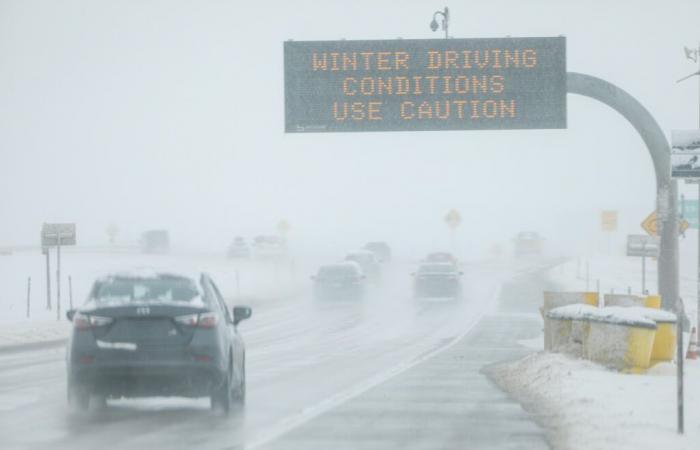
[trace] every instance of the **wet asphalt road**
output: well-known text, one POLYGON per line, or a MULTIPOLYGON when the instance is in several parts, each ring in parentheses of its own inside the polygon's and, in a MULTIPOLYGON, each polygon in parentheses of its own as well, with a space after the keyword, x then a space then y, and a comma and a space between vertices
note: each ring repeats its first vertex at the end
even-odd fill
POLYGON ((227 418, 209 411, 208 399, 146 399, 110 401, 106 408, 83 415, 70 414, 65 401, 65 368, 62 348, 0 355, 0 449, 186 448, 221 449, 251 448, 279 449, 504 448, 547 448, 542 431, 526 413, 488 380, 480 370, 489 363, 516 358, 528 352, 516 342, 538 335, 540 323, 535 314, 544 285, 539 275, 547 263, 531 261, 515 264, 477 264, 465 267, 465 299, 460 302, 414 302, 410 297, 409 268, 395 268, 384 280, 386 286, 362 303, 316 303, 306 296, 257 307, 253 319, 240 326, 247 344, 248 397, 245 409, 227 418))

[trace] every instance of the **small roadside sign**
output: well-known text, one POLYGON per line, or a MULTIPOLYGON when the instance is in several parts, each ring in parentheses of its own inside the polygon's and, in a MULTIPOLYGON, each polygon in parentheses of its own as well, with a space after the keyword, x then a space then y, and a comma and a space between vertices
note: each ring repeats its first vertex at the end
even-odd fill
POLYGON ((451 209, 447 214, 444 219, 449 228, 453 229, 453 230, 457 228, 461 223, 461 216, 457 210, 453 209, 451 209))
POLYGON ((76 227, 75 223, 45 223, 42 225, 41 238, 41 243, 42 247, 48 247, 62 245, 60 246, 76 245, 76 227))
MULTIPOLYGON (((657 219, 657 215, 655 211, 648 215, 641 224, 642 229, 647 232, 648 236, 658 236, 657 219)), ((689 222, 684 219, 679 219, 679 224, 678 228, 680 234, 684 233, 689 227, 689 222)))
POLYGON ((282 235, 286 235, 289 231, 291 227, 287 220, 283 219, 276 226, 278 232, 282 235))
POLYGON ((682 199, 682 205, 683 215, 684 219, 688 221, 690 229, 698 229, 699 221, 698 222, 699 206, 699 201, 696 199, 682 199))
POLYGON ((700 130, 672 130, 671 166, 673 178, 700 178, 700 130))
POLYGON ((627 235, 627 243, 626 252, 627 256, 656 257, 658 256, 659 248, 659 239, 657 236, 639 235, 627 235))
POLYGON ((616 210, 605 210, 601 212, 601 227, 602 231, 613 232, 617 230, 618 215, 616 210))

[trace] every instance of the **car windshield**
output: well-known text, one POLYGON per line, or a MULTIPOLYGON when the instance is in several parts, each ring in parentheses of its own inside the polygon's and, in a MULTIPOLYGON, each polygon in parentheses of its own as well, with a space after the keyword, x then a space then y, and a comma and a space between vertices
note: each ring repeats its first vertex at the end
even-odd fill
POLYGON ((184 302, 189 302, 201 295, 195 283, 187 278, 126 278, 118 277, 99 282, 95 286, 92 297, 97 302, 129 301, 184 302))

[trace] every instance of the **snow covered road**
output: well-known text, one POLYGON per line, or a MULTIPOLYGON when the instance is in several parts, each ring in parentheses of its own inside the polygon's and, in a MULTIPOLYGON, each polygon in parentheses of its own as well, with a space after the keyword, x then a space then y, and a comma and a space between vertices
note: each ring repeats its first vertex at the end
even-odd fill
MULTIPOLYGON (((256 448, 274 444, 294 430, 299 432, 375 386, 386 386, 408 373, 430 365, 423 360, 449 345, 459 346, 457 340, 478 324, 481 318, 496 311, 497 295, 505 282, 518 275, 528 277, 545 266, 542 262, 530 262, 515 268, 505 263, 475 264, 465 266, 465 301, 415 303, 410 297, 410 266, 394 266, 385 277, 383 286, 363 303, 320 303, 312 301, 307 293, 276 302, 261 302, 256 308, 252 319, 240 326, 247 345, 248 396, 245 411, 226 418, 210 412, 208 399, 149 399, 110 401, 106 408, 86 416, 70 415, 65 402, 65 368, 62 348, 0 354, 0 448, 49 448, 91 449, 99 447, 132 449, 137 448, 256 448)), ((478 364, 471 364, 472 377, 484 386, 490 386, 479 373, 480 366, 502 359, 508 352, 476 350, 478 364)), ((490 349, 495 343, 524 337, 509 334, 512 330, 500 327, 498 333, 477 333, 476 343, 490 349)), ((492 387, 493 393, 503 401, 503 394, 492 387)), ((533 304, 522 310, 532 314, 533 304)), ((396 445, 404 440, 397 434, 396 445)), ((508 301, 518 303, 517 296, 508 301)), ((509 406, 519 410, 516 403, 509 406)))

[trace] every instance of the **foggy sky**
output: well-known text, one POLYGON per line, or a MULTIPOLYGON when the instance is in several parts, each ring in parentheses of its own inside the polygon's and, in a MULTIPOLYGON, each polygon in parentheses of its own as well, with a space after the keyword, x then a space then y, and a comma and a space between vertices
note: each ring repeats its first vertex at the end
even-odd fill
MULTIPOLYGON (((303 245, 350 246, 380 239, 422 249, 446 246, 450 238, 442 219, 449 208, 459 209, 464 219, 458 239, 465 252, 505 240, 521 229, 539 230, 553 240, 564 235, 597 237, 600 209, 620 210, 620 237, 641 231, 638 224, 656 205, 653 166, 640 137, 620 115, 591 99, 568 95, 568 130, 284 134, 283 40, 438 38, 428 27, 433 11, 443 8, 444 1, 272 1, 264 2, 202 1, 0 1, 0 245, 37 244, 41 222, 78 222, 80 243, 106 243, 106 225, 113 222, 120 227, 119 242, 133 242, 145 228, 170 228, 175 244, 222 250, 236 236, 271 232, 282 217, 291 223, 290 239, 303 245)), ((684 56, 683 46, 698 46, 700 1, 450 1, 452 37, 567 36, 567 70, 599 76, 625 89, 645 105, 665 131, 698 127, 698 77, 678 84, 674 81, 699 69, 684 56)))

